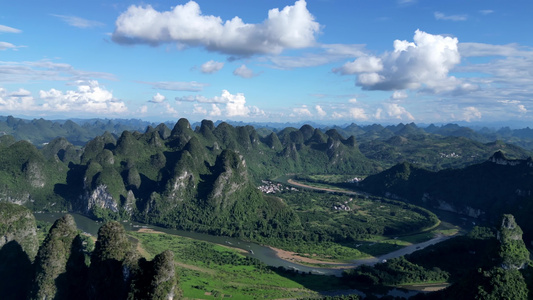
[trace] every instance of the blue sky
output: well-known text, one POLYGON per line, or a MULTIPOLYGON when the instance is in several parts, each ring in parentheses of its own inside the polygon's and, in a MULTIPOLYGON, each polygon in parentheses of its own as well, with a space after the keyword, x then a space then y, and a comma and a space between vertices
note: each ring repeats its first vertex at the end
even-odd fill
POLYGON ((153 121, 165 121, 185 117, 192 121, 206 119, 221 120, 287 122, 310 121, 321 123, 414 123, 482 122, 504 124, 533 122, 533 41, 531 15, 533 4, 530 0, 502 1, 359 0, 255 1, 233 0, 223 1, 51 1, 19 1, 0 5, 0 114, 34 118, 137 118, 153 121))

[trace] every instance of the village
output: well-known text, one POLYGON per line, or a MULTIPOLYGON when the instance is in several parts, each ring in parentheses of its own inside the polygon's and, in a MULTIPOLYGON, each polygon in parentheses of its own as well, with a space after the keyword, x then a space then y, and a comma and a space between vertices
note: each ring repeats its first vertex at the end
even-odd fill
POLYGON ((262 192, 268 194, 274 194, 279 193, 283 191, 298 191, 298 189, 291 187, 286 186, 280 183, 275 183, 270 181, 264 180, 262 180, 263 185, 259 186, 258 189, 262 192))

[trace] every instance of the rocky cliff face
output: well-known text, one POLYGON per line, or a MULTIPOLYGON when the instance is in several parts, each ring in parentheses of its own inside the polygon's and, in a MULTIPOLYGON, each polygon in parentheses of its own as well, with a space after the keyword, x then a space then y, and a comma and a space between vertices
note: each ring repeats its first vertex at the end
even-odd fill
POLYGON ((32 187, 37 188, 43 188, 46 182, 46 179, 44 173, 43 174, 44 164, 36 160, 30 159, 23 166, 23 172, 27 180, 32 187))
POLYGON ((31 211, 24 207, 16 204, 0 202, 0 248, 11 241, 16 241, 28 255, 30 259, 33 259, 37 253, 38 244, 35 219, 31 211))
POLYGON ((85 213, 88 213, 92 211, 96 208, 107 209, 113 212, 118 212, 118 206, 117 202, 113 197, 108 191, 106 185, 102 184, 98 186, 83 199, 86 204, 86 208, 85 213))
POLYGON ((3 202, 11 203, 17 205, 25 205, 31 202, 31 196, 29 192, 24 192, 4 191, 0 191, 0 201, 3 202))

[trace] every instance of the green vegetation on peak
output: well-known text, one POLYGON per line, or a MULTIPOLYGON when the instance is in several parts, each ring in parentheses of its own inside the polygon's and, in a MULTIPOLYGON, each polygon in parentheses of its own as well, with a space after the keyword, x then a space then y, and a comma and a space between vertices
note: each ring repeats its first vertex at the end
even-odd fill
POLYGON ((33 273, 32 262, 38 250, 38 243, 36 231, 36 223, 33 214, 25 207, 18 205, 0 201, 0 294, 2 299, 26 299, 30 288, 33 273))
POLYGON ((501 225, 498 232, 498 238, 500 245, 499 255, 501 259, 501 267, 504 269, 521 269, 525 267, 529 261, 530 254, 526 247, 524 242, 522 239, 522 231, 516 222, 513 215, 505 214, 502 218, 501 225))
POLYGON ((275 133, 271 132, 267 137, 263 138, 263 142, 270 148, 274 150, 279 151, 282 147, 282 145, 278 137, 275 133))
POLYGON ((207 141, 212 144, 216 139, 216 138, 213 133, 215 129, 215 126, 213 122, 209 120, 202 120, 201 123, 200 127, 197 128, 197 132, 207 141))
POLYGON ((129 240, 123 227, 119 222, 111 221, 104 224, 99 230, 97 239, 94 250, 91 256, 91 262, 89 270, 89 283, 90 298, 95 299, 109 298, 110 299, 125 299, 128 292, 129 280, 131 280, 128 275, 134 264, 137 258, 133 250, 133 247, 129 240))
POLYGON ((0 248, 12 241, 15 241, 27 254, 30 259, 33 260, 38 250, 35 218, 30 210, 23 206, 2 201, 0 201, 0 248))
POLYGON ((41 151, 46 159, 60 161, 64 163, 70 163, 68 162, 79 163, 80 161, 81 151, 69 142, 66 138, 59 137, 44 145, 41 151))
POLYGON ((100 263, 109 260, 114 260, 121 261, 127 258, 127 256, 132 250, 132 246, 127 237, 124 227, 119 222, 113 221, 109 221, 102 226, 99 230, 97 240, 95 244, 95 248, 92 255, 91 263, 100 263))
MULTIPOLYGON (((4 245, 0 245, 0 294, 2 299, 79 299, 83 300, 94 299, 167 299, 182 299, 174 264, 174 254, 170 251, 165 251, 155 256, 152 261, 148 261, 137 253, 121 225, 117 222, 108 222, 100 228, 94 250, 86 243, 90 239, 79 234, 72 216, 67 214, 54 222, 40 248, 33 264, 15 239, 4 245)), ((6 215, 25 208, 15 209, 12 204, 0 205, 0 213, 6 215)), ((7 230, 16 232, 15 226, 19 221, 7 218, 2 220, 8 225, 7 230)), ((35 232, 35 220, 32 228, 35 232)), ((38 247, 37 240, 33 246, 38 247)))
POLYGON ((174 299, 181 299, 180 291, 177 285, 176 271, 175 268, 174 255, 172 251, 166 250, 154 257, 152 261, 146 261, 142 258, 139 262, 139 269, 133 281, 135 288, 130 294, 135 299, 155 299, 159 300, 174 299))
POLYGON ((300 126, 299 132, 301 132, 304 140, 309 140, 312 136, 314 134, 314 130, 316 130, 311 126, 306 124, 301 127, 300 126))
POLYGON ((30 299, 42 299, 55 298, 57 291, 56 283, 59 276, 66 272, 67 264, 71 255, 72 245, 77 233, 77 229, 73 217, 69 215, 65 215, 54 223, 39 250, 34 263, 35 269, 35 274, 30 295, 30 299))
POLYGON ((171 131, 164 123, 160 123, 155 129, 159 134, 162 139, 166 139, 171 135, 171 131))
POLYGON ((189 139, 193 136, 194 133, 188 120, 184 118, 182 118, 178 120, 171 132, 171 136, 169 136, 180 143, 177 144, 180 149, 183 145, 187 143, 189 139))

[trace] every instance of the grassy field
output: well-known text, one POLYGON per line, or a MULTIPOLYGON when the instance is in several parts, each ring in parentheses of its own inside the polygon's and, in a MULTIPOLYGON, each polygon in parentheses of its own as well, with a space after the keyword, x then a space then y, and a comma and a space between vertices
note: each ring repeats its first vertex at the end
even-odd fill
POLYGON ((130 234, 137 240, 140 253, 150 259, 158 253, 168 249, 174 251, 176 264, 180 278, 180 286, 186 298, 191 299, 209 299, 223 297, 230 297, 234 299, 269 299, 318 297, 321 291, 341 290, 350 289, 343 285, 340 278, 331 276, 305 275, 269 268, 258 260, 245 257, 237 250, 214 244, 166 234, 130 232, 130 234))

